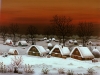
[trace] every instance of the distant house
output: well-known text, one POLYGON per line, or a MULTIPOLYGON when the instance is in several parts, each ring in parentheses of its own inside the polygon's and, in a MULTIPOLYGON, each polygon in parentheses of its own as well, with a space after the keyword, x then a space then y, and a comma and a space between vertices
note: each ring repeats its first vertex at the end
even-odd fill
POLYGON ((68 43, 72 44, 73 42, 73 40, 69 40, 68 43))
POLYGON ((49 53, 50 55, 56 57, 65 58, 70 55, 70 51, 69 51, 68 47, 63 47, 60 45, 55 45, 49 53))
POLYGON ((47 40, 47 37, 44 37, 44 40, 47 40))
POLYGON ((52 41, 55 41, 57 39, 53 38, 52 37, 52 41))
POLYGON ((52 43, 48 43, 48 48, 50 51, 53 47, 52 43))
POLYGON ((17 49, 9 49, 8 54, 13 55, 18 55, 19 54, 17 49))
POLYGON ((100 54, 99 50, 95 47, 92 52, 95 57, 96 58, 100 58, 100 54))
POLYGON ((77 40, 75 40, 73 41, 74 45, 77 45, 78 44, 77 40))
POLYGON ((29 55, 40 56, 46 56, 47 52, 42 46, 36 45, 32 45, 32 47, 31 45, 27 51, 28 56, 29 55))
POLYGON ((95 57, 94 56, 91 52, 87 47, 74 47, 71 52, 70 54, 71 58, 74 58, 80 60, 91 60, 95 57))
POLYGON ((5 45, 13 45, 13 41, 11 39, 7 39, 4 44, 5 45))
POLYGON ((16 44, 16 46, 28 46, 28 43, 25 41, 18 41, 16 44))
POLYGON ((88 41, 87 45, 91 45, 94 44, 90 41, 88 41))

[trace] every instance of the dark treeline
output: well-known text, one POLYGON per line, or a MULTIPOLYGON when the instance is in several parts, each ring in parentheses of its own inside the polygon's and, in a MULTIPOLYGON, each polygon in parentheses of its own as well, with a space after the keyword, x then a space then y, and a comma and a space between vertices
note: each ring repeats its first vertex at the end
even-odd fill
POLYGON ((35 44, 35 41, 34 43, 36 36, 36 34, 40 34, 44 35, 48 38, 52 38, 56 35, 59 40, 59 43, 64 43, 62 44, 65 45, 66 40, 67 40, 74 35, 78 35, 82 40, 83 42, 83 46, 85 46, 85 43, 89 40, 90 36, 96 35, 97 37, 99 33, 98 32, 100 31, 96 31, 99 29, 96 29, 96 25, 94 23, 90 22, 80 22, 76 25, 74 25, 72 21, 73 21, 73 19, 69 17, 64 16, 60 16, 56 15, 50 20, 50 25, 47 25, 43 27, 44 26, 29 25, 22 25, 15 23, 17 24, 12 24, 4 26, 5 25, 0 26, 0 30, 1 36, 2 37, 4 42, 5 42, 6 38, 7 37, 11 38, 13 41, 15 46, 16 41, 16 37, 19 37, 19 41, 21 39, 22 35, 25 35, 27 40, 27 43, 29 38, 32 40, 32 44, 35 44), (61 41, 62 39, 62 42, 61 41))

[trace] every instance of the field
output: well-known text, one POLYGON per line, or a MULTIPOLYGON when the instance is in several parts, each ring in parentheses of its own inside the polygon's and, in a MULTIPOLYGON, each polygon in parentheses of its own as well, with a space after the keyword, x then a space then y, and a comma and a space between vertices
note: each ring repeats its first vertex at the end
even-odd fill
MULTIPOLYGON (((88 71, 86 71, 90 68, 92 68, 96 71, 94 71, 94 75, 100 75, 100 70, 99 72, 100 68, 100 58, 96 58, 99 62, 94 63, 93 64, 91 60, 87 61, 84 61, 73 59, 69 57, 65 59, 61 58, 54 57, 46 58, 48 57, 43 57, 33 56, 27 55, 27 50, 30 46, 32 44, 29 44, 29 45, 25 47, 21 47, 21 46, 16 47, 5 45, 4 46, 2 41, 0 41, 0 52, 6 52, 6 53, 8 52, 10 48, 14 48, 18 50, 19 54, 18 56, 22 56, 23 60, 22 66, 26 64, 28 64, 32 65, 33 70, 34 68, 34 73, 28 73, 22 72, 24 73, 19 75, 43 75, 44 75, 41 70, 44 68, 48 68, 49 69, 49 73, 46 75, 68 75, 66 74, 68 70, 70 70, 74 71, 74 75, 77 75, 77 73, 80 73, 84 75, 85 73, 86 75, 88 71), (58 73, 58 69, 63 69, 64 67, 64 70, 65 74, 60 74, 58 73)), ((0 58, 0 62, 4 62, 2 63, 6 65, 6 66, 10 65, 12 60, 10 59, 15 57, 12 55, 8 55, 8 57, 3 57, 1 54, 0 58)), ((46 50, 47 48, 48 43, 47 45, 46 41, 46 39, 45 41, 37 41, 36 44, 39 45, 43 46, 46 50)), ((0 75, 18 75, 17 73, 0 73, 0 75)), ((57 42, 51 41, 53 42, 50 42, 54 45, 59 43, 57 42)), ((96 43, 95 40, 91 40, 95 43, 96 43)), ((96 39, 97 43, 99 40, 97 41, 96 39)))

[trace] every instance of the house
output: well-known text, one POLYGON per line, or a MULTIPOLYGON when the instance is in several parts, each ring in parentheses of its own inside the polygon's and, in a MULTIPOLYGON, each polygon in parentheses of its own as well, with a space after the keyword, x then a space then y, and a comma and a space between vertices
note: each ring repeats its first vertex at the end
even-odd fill
POLYGON ((9 49, 8 54, 13 55, 18 55, 19 54, 17 49, 9 49))
POLYGON ((47 52, 42 46, 36 45, 32 45, 32 47, 31 45, 27 51, 28 56, 29 55, 40 56, 46 56, 47 52))
POLYGON ((7 39, 4 44, 5 45, 13 45, 13 41, 11 39, 7 39))
POLYGON ((73 44, 73 40, 70 40, 67 42, 73 44))
POLYGON ((70 55, 70 51, 69 51, 68 47, 64 47, 60 45, 55 45, 49 53, 50 55, 56 57, 65 58, 70 55))
POLYGON ((95 47, 92 52, 92 54, 93 54, 95 58, 100 58, 100 54, 99 50, 95 47))
POLYGON ((74 58, 80 60, 91 60, 95 57, 94 56, 91 52, 87 47, 74 47, 71 52, 70 54, 71 58, 74 58))
POLYGON ((48 43, 48 48, 50 51, 53 47, 52 43, 48 43))
POLYGON ((77 40, 75 40, 73 41, 74 45, 77 45, 78 44, 77 40))
POLYGON ((57 39, 53 38, 52 37, 52 41, 55 41, 57 39))
POLYGON ((28 46, 28 43, 25 41, 18 41, 16 44, 16 46, 28 46))

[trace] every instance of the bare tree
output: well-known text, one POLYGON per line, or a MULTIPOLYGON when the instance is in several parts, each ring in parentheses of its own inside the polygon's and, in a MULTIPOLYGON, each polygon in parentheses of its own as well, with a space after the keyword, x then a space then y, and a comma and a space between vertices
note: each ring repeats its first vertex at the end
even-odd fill
POLYGON ((0 29, 1 35, 3 39, 4 43, 5 42, 6 36, 8 32, 8 27, 4 26, 1 26, 0 29))
POLYGON ((23 34, 19 33, 18 36, 19 40, 23 40, 22 39, 23 34))
POLYGON ((14 73, 18 73, 18 67, 20 67, 22 65, 23 61, 23 60, 22 56, 16 57, 15 55, 13 59, 12 57, 12 61, 11 64, 14 68, 14 73))
POLYGON ((19 26, 16 24, 17 25, 11 24, 9 28, 10 28, 10 31, 13 36, 13 38, 14 46, 16 43, 16 34, 17 34, 19 30, 19 26))
POLYGON ((83 46, 87 46, 85 45, 87 41, 88 41, 90 37, 93 33, 94 32, 93 23, 89 22, 81 22, 78 24, 77 31, 78 36, 82 38, 83 42, 83 46))
POLYGON ((44 33, 46 35, 47 39, 54 37, 55 33, 55 29, 54 26, 47 26, 46 28, 45 26, 44 33))
POLYGON ((54 24, 54 26, 56 30, 56 34, 60 40, 62 39, 63 45, 65 45, 66 39, 66 35, 68 37, 72 35, 72 27, 73 29, 72 23, 71 25, 72 19, 70 17, 66 18, 65 16, 59 16, 57 15, 53 17, 53 20, 51 20, 52 24, 54 24), (60 37, 61 38, 59 38, 59 37, 60 37))
POLYGON ((33 25, 29 25, 27 29, 27 34, 29 34, 32 41, 32 45, 36 44, 35 43, 35 36, 37 32, 37 28, 34 26, 33 25))

